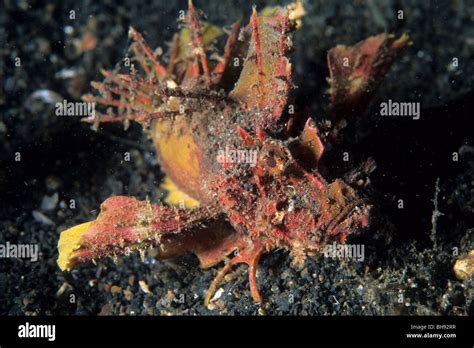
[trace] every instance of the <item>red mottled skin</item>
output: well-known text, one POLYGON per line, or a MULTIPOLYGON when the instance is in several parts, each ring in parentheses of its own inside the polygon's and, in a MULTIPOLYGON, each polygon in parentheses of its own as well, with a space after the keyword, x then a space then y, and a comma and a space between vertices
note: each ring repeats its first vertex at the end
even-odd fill
MULTIPOLYGON (((196 177, 177 171, 172 162, 165 159, 158 144, 158 157, 167 173, 180 189, 201 202, 201 208, 189 210, 141 201, 131 197, 111 197, 102 204, 100 215, 84 235, 71 264, 151 246, 159 246, 161 257, 171 257, 191 251, 198 256, 203 267, 209 267, 227 259, 226 263, 210 286, 206 299, 207 304, 225 275, 235 264, 246 263, 249 267, 249 280, 252 298, 258 302, 262 301, 257 285, 256 270, 262 253, 278 248, 289 250, 297 263, 303 263, 306 254, 333 242, 344 242, 348 236, 368 227, 371 207, 359 189, 339 178, 329 183, 318 170, 327 135, 321 134, 313 120, 307 119, 304 128, 297 138, 290 137, 287 131, 298 116, 288 112, 288 100, 291 89, 291 65, 287 57, 291 47, 290 34, 296 27, 295 9, 276 8, 272 15, 260 16, 254 10, 248 26, 240 30, 240 21, 234 25, 223 54, 217 62, 210 60, 204 42, 198 12, 190 1, 186 22, 190 32, 189 58, 178 60, 179 37, 175 36, 167 68, 161 65, 140 34, 131 28, 130 35, 134 42, 131 49, 142 73, 133 68, 128 75, 104 71, 105 82, 92 84, 100 92, 99 96, 84 96, 85 100, 112 107, 115 111, 95 117, 95 127, 104 122, 139 122, 147 129, 164 120, 175 120, 181 112, 171 106, 176 99, 184 108, 184 129, 190 129, 199 154, 199 169, 196 177), (219 153, 225 146, 256 152, 255 163, 221 159, 219 153), (247 52, 239 78, 233 86, 227 82, 237 71, 230 66, 234 57, 241 57, 247 52)), ((396 40, 391 36, 383 34, 368 39, 352 47, 338 46, 329 52, 328 59, 331 77, 331 117, 340 121, 356 112, 360 114, 396 55, 407 43, 406 37, 396 40), (343 60, 347 57, 350 66, 343 66, 343 60)))

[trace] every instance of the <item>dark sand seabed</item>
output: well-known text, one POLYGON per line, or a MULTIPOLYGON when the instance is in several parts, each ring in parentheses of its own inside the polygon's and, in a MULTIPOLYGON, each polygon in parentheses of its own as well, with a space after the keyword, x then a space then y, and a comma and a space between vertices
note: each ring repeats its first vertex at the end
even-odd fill
MULTIPOLYGON (((383 32, 408 32, 414 43, 393 66, 366 117, 352 125, 353 139, 347 140, 355 164, 370 156, 375 159, 378 168, 371 176, 376 218, 370 230, 351 242, 365 245, 365 261, 332 259, 318 256, 308 258, 303 269, 293 269, 287 252, 276 251, 264 256, 259 268, 258 281, 265 303, 261 311, 249 295, 245 266, 237 267, 210 310, 203 305, 204 295, 218 268, 202 271, 192 255, 166 261, 155 260, 151 251, 141 262, 139 254, 79 266, 66 275, 56 265, 59 231, 96 217, 100 203, 109 196, 125 194, 158 201, 163 197, 158 185, 162 177, 151 144, 135 125, 126 132, 119 127, 106 126, 96 133, 76 118, 58 117, 54 114, 54 105, 33 93, 43 89, 53 91, 56 98, 77 101, 88 89, 89 81, 97 79, 100 68, 113 68, 126 51, 128 26, 132 25, 143 33, 153 47, 165 44, 176 30, 178 11, 186 8, 186 1, 126 1, 121 6, 112 1, 64 1, 47 5, 37 1, 7 1, 0 12, 0 74, 3 87, 0 94, 0 243, 38 244, 41 253, 38 262, 11 258, 0 260, 0 313, 12 315, 115 315, 206 314, 337 315, 473 315, 473 280, 459 281, 453 273, 453 248, 458 248, 460 256, 472 249, 474 241, 474 156, 472 124, 474 63, 474 6, 471 1, 316 1, 307 4, 303 27, 294 37, 295 51, 292 57, 297 105, 305 105, 316 120, 324 115, 327 102, 327 71, 325 56, 328 49, 337 44, 352 44, 368 36, 383 32), (421 102, 421 120, 384 118, 378 115, 380 102, 389 100, 421 102), (77 41, 87 29, 93 29, 98 40, 95 50, 84 52, 77 41), (435 185, 438 178, 440 192, 434 205, 435 185), (404 10, 404 20, 395 19, 398 9, 404 10), (131 152, 131 162, 123 162, 124 152, 131 152), (459 162, 452 162, 452 152, 459 152, 459 162), (76 20, 69 19, 69 10, 76 10, 76 20), (404 209, 397 209, 397 200, 404 199, 404 209), (458 58, 459 66, 452 69, 452 58, 458 58), (15 57, 21 57, 21 67, 15 67, 15 57), (14 161, 16 152, 21 152, 21 162, 14 161), (432 216, 440 211, 434 228, 432 216), (75 200, 75 210, 68 207, 71 199, 75 200)), ((220 25, 229 25, 244 12, 247 19, 251 9, 247 1, 196 1, 196 6, 208 13, 208 20, 220 25)), ((268 3, 256 0, 259 10, 268 3)))

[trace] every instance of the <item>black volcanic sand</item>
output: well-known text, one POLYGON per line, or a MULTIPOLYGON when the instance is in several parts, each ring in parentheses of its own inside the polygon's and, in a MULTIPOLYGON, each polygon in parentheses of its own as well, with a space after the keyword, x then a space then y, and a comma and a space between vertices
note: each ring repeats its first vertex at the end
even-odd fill
MULTIPOLYGON (((0 96, 0 136, 2 147, 0 154, 0 243, 38 243, 41 253, 39 262, 17 259, 2 259, 0 263, 0 313, 14 315, 94 315, 203 314, 394 315, 468 315, 474 312, 473 281, 458 281, 453 274, 453 248, 457 248, 461 256, 474 247, 474 150, 472 143, 473 78, 474 74, 474 7, 470 1, 315 1, 308 6, 303 28, 295 36, 295 51, 292 58, 296 88, 294 95, 299 110, 311 113, 316 120, 324 120, 327 91, 325 56, 328 49, 337 44, 351 44, 379 32, 409 33, 414 43, 392 68, 366 117, 355 121, 348 127, 345 143, 333 149, 327 158, 339 158, 338 151, 349 151, 354 166, 369 156, 374 158, 378 167, 371 177, 373 185, 374 222, 367 232, 351 241, 365 244, 365 261, 331 259, 316 255, 308 258, 303 269, 293 269, 288 252, 275 251, 263 256, 257 278, 265 303, 261 310, 250 298, 245 266, 238 267, 219 292, 220 296, 209 309, 203 306, 204 293, 219 268, 201 270, 195 257, 191 255, 167 261, 154 260, 152 252, 147 253, 143 262, 138 254, 79 266, 69 273, 62 273, 56 265, 59 231, 96 217, 101 201, 112 195, 126 194, 158 201, 163 197, 157 185, 163 177, 149 141, 135 125, 126 132, 118 126, 106 126, 96 133, 76 118, 54 116, 54 104, 32 93, 49 89, 51 99, 78 101, 101 68, 113 68, 126 52, 128 27, 132 25, 144 33, 151 45, 165 47, 176 28, 179 9, 186 9, 185 2, 151 1, 147 2, 125 1, 125 5, 115 5, 113 1, 87 2, 64 1, 60 4, 7 0, 0 14, 0 74, 3 86, 0 96), (421 102, 421 119, 382 118, 378 115, 379 103, 388 100, 421 102), (85 30, 92 30, 97 38, 97 48, 85 53, 78 43, 85 30), (438 223, 433 227, 435 183, 439 178, 438 223), (452 152, 460 153, 459 162, 452 162, 452 152), (403 9, 404 19, 395 19, 398 9, 403 9), (397 209, 398 199, 404 199, 404 209, 397 209), (124 161, 124 152, 131 152, 131 161, 124 161), (70 10, 76 10, 76 20, 69 19, 70 10), (459 67, 452 68, 452 58, 458 58, 459 67), (21 67, 15 67, 15 57, 21 57, 21 67), (21 162, 14 161, 17 151, 21 154, 21 162), (75 200, 75 210, 68 207, 71 199, 75 200)), ((247 19, 251 8, 246 1, 196 1, 196 6, 207 12, 209 20, 221 25, 229 24, 243 13, 247 19)), ((257 8, 263 8, 265 3, 257 0, 257 8)))

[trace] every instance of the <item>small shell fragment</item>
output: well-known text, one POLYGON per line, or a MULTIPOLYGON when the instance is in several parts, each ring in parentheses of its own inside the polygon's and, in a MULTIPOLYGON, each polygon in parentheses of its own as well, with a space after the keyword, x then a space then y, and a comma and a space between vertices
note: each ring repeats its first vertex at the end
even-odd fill
POLYGON ((147 294, 151 294, 152 293, 149 288, 148 284, 143 280, 140 280, 139 283, 139 285, 142 291, 147 294))
POLYGON ((457 260, 454 265, 454 272, 457 278, 461 280, 467 279, 471 277, 474 272, 474 250, 471 250, 468 254, 468 255, 463 258, 457 260))

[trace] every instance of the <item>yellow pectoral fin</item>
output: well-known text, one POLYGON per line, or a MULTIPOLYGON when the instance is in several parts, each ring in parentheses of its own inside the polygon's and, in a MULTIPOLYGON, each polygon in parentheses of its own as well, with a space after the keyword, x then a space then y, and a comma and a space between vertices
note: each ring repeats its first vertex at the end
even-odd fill
POLYGON ((67 270, 72 267, 71 258, 76 250, 80 247, 80 241, 82 237, 89 227, 94 221, 90 221, 73 227, 66 230, 61 233, 58 245, 59 254, 57 262, 61 270, 67 270))
POLYGON ((175 206, 183 205, 185 209, 186 208, 190 209, 194 208, 198 208, 200 205, 199 201, 195 200, 185 193, 180 190, 174 183, 172 180, 167 177, 166 176, 163 182, 160 187, 164 189, 169 192, 168 193, 164 200, 167 204, 175 206))

